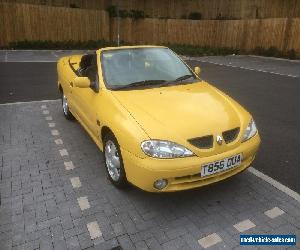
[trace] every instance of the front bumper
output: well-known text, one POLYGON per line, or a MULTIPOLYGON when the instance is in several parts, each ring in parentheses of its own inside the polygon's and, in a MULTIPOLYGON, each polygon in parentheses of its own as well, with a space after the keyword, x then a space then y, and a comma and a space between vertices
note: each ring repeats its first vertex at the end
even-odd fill
POLYGON ((158 159, 149 157, 142 159, 134 155, 127 151, 122 150, 123 161, 128 181, 134 185, 146 191, 153 192, 169 192, 190 189, 206 185, 223 180, 244 170, 251 165, 260 144, 260 138, 258 134, 251 139, 243 143, 238 147, 232 150, 220 154, 207 157, 191 157, 171 159, 158 159), (206 163, 226 158, 239 153, 243 153, 243 159, 241 165, 237 167, 221 172, 209 176, 201 177, 201 166, 206 163), (158 190, 153 187, 153 183, 159 179, 168 179, 168 184, 163 190, 158 190))

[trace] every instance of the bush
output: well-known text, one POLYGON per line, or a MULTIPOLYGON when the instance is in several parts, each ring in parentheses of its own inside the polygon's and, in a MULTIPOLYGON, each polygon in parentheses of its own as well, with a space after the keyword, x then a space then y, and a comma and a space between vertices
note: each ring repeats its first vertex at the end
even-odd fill
POLYGON ((231 16, 232 15, 228 16, 224 16, 220 13, 219 13, 214 20, 239 20, 239 18, 231 16))
POLYGON ((75 5, 77 4, 72 3, 68 6, 70 6, 70 8, 79 8, 79 6, 75 5))
POLYGON ((106 9, 110 17, 117 17, 118 15, 117 7, 115 5, 111 5, 106 9))
POLYGON ((192 12, 188 15, 188 19, 195 20, 201 20, 202 18, 202 14, 198 12, 192 12))
POLYGON ((266 56, 274 57, 278 57, 282 56, 282 54, 276 47, 272 46, 266 50, 266 56))
POLYGON ((287 58, 291 59, 292 60, 297 59, 297 54, 295 50, 294 49, 290 49, 292 50, 287 51, 287 58))
POLYGON ((227 19, 224 15, 223 17, 221 13, 220 13, 216 16, 215 20, 226 20, 227 19))
POLYGON ((235 49, 227 48, 220 48, 204 47, 188 45, 174 44, 169 44, 165 46, 167 46, 173 50, 177 53, 182 55, 193 56, 201 56, 220 55, 224 55, 239 54, 239 50, 235 49))
POLYGON ((71 41, 73 40, 67 41, 42 41, 38 40, 34 41, 30 41, 24 40, 25 41, 21 41, 13 42, 9 43, 9 48, 16 49, 69 49, 96 49, 111 46, 116 46, 116 44, 112 42, 108 42, 104 40, 100 40, 96 41, 92 40, 81 42, 83 41, 71 41))
POLYGON ((145 14, 144 11, 136 10, 131 10, 130 13, 130 17, 134 19, 141 19, 145 18, 145 14))
POLYGON ((293 49, 289 50, 286 52, 285 53, 281 51, 277 48, 273 46, 269 47, 271 48, 265 49, 261 47, 257 47, 253 50, 251 52, 252 54, 257 55, 271 57, 287 58, 292 60, 300 58, 297 56, 297 52, 293 49))
POLYGON ((253 50, 250 52, 256 55, 266 56, 271 57, 278 57, 283 56, 282 53, 275 47, 273 46, 267 49, 261 47, 257 47, 253 50))
POLYGON ((119 15, 121 18, 125 18, 130 17, 130 13, 126 10, 119 10, 119 15))
MULTIPOLYGON (((128 18, 138 19, 145 18, 145 14, 144 11, 138 10, 132 10, 128 11, 123 9, 119 9, 119 14, 121 18, 128 18)), ((118 17, 118 10, 117 6, 113 5, 111 5, 106 9, 108 12, 110 17, 118 17)))
POLYGON ((256 55, 264 55, 265 53, 265 49, 264 49, 261 47, 255 47, 255 49, 254 49, 250 52, 256 55))

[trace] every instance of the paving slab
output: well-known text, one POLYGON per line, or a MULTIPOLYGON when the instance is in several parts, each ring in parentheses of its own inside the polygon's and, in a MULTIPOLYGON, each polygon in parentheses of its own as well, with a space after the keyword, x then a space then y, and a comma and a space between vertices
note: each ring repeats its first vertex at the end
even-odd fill
POLYGON ((242 233, 293 233, 299 236, 300 220, 300 204, 293 199, 247 171, 223 182, 203 188, 183 192, 160 194, 148 193, 133 187, 120 190, 111 185, 106 176, 103 155, 78 122, 66 120, 63 116, 59 101, 46 103, 29 103, 0 106, 0 189, 1 195, 0 216, 1 244, 7 249, 27 248, 54 249, 86 249, 109 249, 120 246, 124 249, 200 249, 204 247, 228 249, 239 247, 239 231, 233 226, 244 221, 254 223, 255 227, 244 225, 242 233), (42 110, 48 110, 59 133, 58 137, 52 134, 42 110), (80 178, 81 188, 74 188, 70 179, 76 177, 80 178), (81 210, 78 200, 89 203, 81 210), (59 150, 67 150, 68 154, 62 157, 59 150), (54 142, 60 138, 64 144, 54 142), (40 105, 47 105, 43 109, 40 105))

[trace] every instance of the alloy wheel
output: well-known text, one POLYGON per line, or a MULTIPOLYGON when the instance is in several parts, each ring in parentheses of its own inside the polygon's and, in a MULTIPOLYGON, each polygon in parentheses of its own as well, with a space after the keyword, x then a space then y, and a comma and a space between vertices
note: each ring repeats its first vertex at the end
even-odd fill
POLYGON ((110 140, 109 139, 106 143, 105 148, 105 154, 106 166, 109 174, 112 179, 112 180, 117 182, 120 178, 120 168, 121 164, 120 159, 116 145, 110 140))

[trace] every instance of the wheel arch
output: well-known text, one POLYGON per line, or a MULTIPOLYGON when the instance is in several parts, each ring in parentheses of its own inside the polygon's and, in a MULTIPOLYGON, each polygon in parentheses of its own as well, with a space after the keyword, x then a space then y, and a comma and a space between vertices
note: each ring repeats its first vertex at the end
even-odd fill
POLYGON ((63 89, 60 83, 58 84, 58 88, 61 94, 62 92, 63 94, 63 89))
POLYGON ((101 137, 102 143, 104 143, 104 139, 105 135, 110 134, 111 134, 115 137, 116 137, 112 130, 107 126, 106 125, 102 127, 101 130, 101 137))

